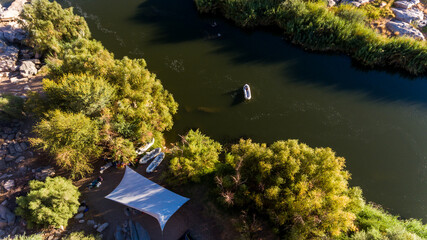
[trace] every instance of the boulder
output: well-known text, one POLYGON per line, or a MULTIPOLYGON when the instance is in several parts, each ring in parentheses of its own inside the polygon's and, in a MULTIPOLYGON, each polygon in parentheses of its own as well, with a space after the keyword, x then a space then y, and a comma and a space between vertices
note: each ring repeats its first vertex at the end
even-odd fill
POLYGON ((19 143, 15 143, 17 144, 14 144, 14 149, 15 147, 16 152, 20 153, 24 152, 23 151, 19 143))
POLYGON ((96 224, 94 220, 88 220, 87 223, 89 226, 95 225, 96 224))
POLYGON ((411 25, 405 22, 393 20, 386 23, 386 27, 391 31, 393 32, 397 32, 401 35, 408 36, 417 39, 425 40, 425 38, 423 34, 417 29, 415 28, 411 25))
POLYGON ((74 218, 76 219, 80 219, 84 217, 84 214, 83 213, 80 213, 76 214, 74 218))
POLYGON ((14 187, 15 185, 15 184, 14 180, 10 179, 8 180, 4 183, 3 182, 3 187, 4 187, 6 191, 8 191, 14 187))
POLYGON ((98 226, 96 230, 100 233, 106 229, 108 227, 109 223, 105 223, 101 225, 99 226, 98 226))
POLYGON ((4 228, 5 226, 14 224, 15 220, 15 214, 12 213, 9 209, 4 206, 0 205, 0 228, 4 228))
POLYGON ((404 1, 396 1, 394 2, 394 6, 396 6, 398 8, 407 9, 411 8, 421 2, 418 0, 412 0, 408 1, 402 0, 404 1))
POLYGON ((19 163, 23 161, 24 159, 25 161, 25 157, 23 156, 18 157, 15 161, 15 163, 19 163))
POLYGON ((29 60, 25 60, 27 61, 22 61, 21 66, 19 68, 20 74, 25 77, 29 77, 33 75, 37 74, 37 70, 36 66, 33 61, 29 60))
POLYGON ((0 18, 4 21, 8 21, 17 19, 22 11, 24 6, 27 1, 28 0, 15 0, 6 10, 1 13, 0 18))
POLYGON ((417 9, 402 9, 392 8, 393 13, 395 14, 395 18, 398 20, 408 23, 410 23, 413 21, 419 20, 423 20, 424 18, 424 14, 421 10, 417 9))
POLYGON ((48 177, 55 175, 55 171, 53 167, 44 167, 46 168, 41 168, 36 170, 35 177, 37 180, 42 181, 43 181, 48 177))

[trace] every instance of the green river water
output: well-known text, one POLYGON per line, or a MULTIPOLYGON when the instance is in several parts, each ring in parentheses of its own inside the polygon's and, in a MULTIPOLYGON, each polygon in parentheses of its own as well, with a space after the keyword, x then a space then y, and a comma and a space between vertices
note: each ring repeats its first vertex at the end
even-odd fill
POLYGON ((191 0, 76 0, 60 2, 65 6, 75 6, 75 12, 86 17, 94 38, 100 41, 119 58, 126 56, 146 59, 149 70, 155 73, 180 105, 173 130, 166 134, 170 141, 177 140, 177 134, 183 134, 191 128, 199 128, 202 132, 223 143, 235 141, 241 137, 251 138, 255 141, 271 143, 277 140, 295 138, 313 147, 332 147, 338 155, 346 158, 347 168, 352 174, 351 185, 362 187, 366 200, 376 202, 391 212, 406 218, 427 218, 426 198, 427 194, 427 78, 409 78, 396 73, 374 70, 360 69, 346 56, 310 53, 283 40, 280 36, 259 30, 244 31, 221 19, 200 16, 191 0), (250 84, 252 91, 252 101, 241 102, 241 87, 246 83, 250 84), (210 25, 215 21, 216 27, 210 25))

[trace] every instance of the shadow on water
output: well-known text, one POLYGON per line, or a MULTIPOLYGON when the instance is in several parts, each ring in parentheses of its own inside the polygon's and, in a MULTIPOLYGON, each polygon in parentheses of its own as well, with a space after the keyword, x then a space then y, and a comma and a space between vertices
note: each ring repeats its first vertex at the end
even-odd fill
POLYGON ((232 102, 231 102, 230 106, 235 106, 240 104, 244 102, 245 101, 244 94, 241 87, 237 89, 233 90, 225 93, 222 95, 229 96, 232 98, 232 102))
MULTIPOLYGON (((426 77, 410 77, 402 73, 390 69, 372 70, 355 63, 349 57, 337 54, 328 54, 312 52, 308 52, 285 41, 275 30, 267 32, 263 30, 243 30, 223 20, 199 15, 192 0, 172 1, 164 1, 148 0, 140 4, 136 15, 130 20, 143 23, 155 25, 157 29, 156 37, 152 38, 153 43, 176 43, 201 39, 213 42, 216 48, 212 50, 214 54, 228 54, 232 56, 231 60, 236 64, 252 64, 265 65, 278 63, 287 65, 283 69, 283 75, 289 78, 285 80, 301 84, 313 84, 320 87, 331 87, 335 90, 357 92, 365 95, 376 101, 404 101, 411 104, 420 104, 427 107, 427 96, 424 91, 427 87, 426 77), (217 23, 216 27, 211 26, 213 22, 217 23), (221 36, 217 37, 219 32, 221 36)), ((240 104, 240 96, 234 98, 232 105, 240 104)))

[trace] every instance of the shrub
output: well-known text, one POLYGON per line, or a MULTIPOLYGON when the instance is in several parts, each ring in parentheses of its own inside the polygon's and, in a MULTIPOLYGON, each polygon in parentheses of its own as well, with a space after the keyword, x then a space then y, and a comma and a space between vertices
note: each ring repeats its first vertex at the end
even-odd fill
POLYGON ((25 234, 23 235, 19 235, 12 237, 9 236, 5 238, 2 239, 4 240, 43 240, 43 236, 39 234, 37 234, 26 236, 25 234))
POLYGON ((73 8, 64 9, 56 2, 51 2, 47 0, 35 0, 29 5, 25 5, 21 16, 24 21, 22 21, 23 26, 29 33, 29 44, 41 53, 57 53, 61 51, 63 41, 64 42, 70 42, 73 40, 80 38, 90 38, 90 31, 84 18, 73 14, 73 8))
POLYGON ((30 192, 25 196, 18 197, 16 200, 18 206, 15 211, 17 215, 22 216, 28 223, 28 227, 37 226, 47 227, 52 226, 58 228, 62 226, 66 227, 70 218, 77 212, 79 205, 78 199, 80 195, 78 188, 73 185, 71 181, 62 177, 48 178, 44 182, 35 180, 29 181, 30 192))
POLYGON ((62 239, 65 240, 100 240, 101 238, 97 236, 97 237, 92 236, 94 235, 85 235, 85 233, 83 232, 74 232, 64 238, 62 239))
POLYGON ((34 132, 39 136, 30 140, 32 144, 48 152, 55 157, 56 162, 59 166, 71 171, 71 178, 81 177, 93 170, 89 161, 100 156, 100 149, 97 145, 99 141, 99 132, 97 124, 89 118, 80 113, 76 114, 72 113, 66 113, 56 110, 48 113, 45 118, 34 127, 34 132))
POLYGON ((199 182, 201 177, 214 171, 216 166, 219 162, 219 154, 222 149, 221 145, 203 134, 198 130, 195 131, 191 130, 182 139, 181 144, 178 144, 173 154, 173 158, 170 162, 169 168, 171 175, 181 183, 184 182, 190 181, 199 182))
POLYGON ((18 119, 23 117, 24 115, 23 107, 24 105, 24 101, 21 97, 15 96, 11 94, 3 94, 1 95, 0 96, 0 120, 2 119, 6 120, 14 118, 18 119))
POLYGON ((314 239, 335 237, 354 227, 353 222, 356 217, 352 210, 358 209, 359 200, 361 192, 349 189, 348 185, 349 173, 344 170, 344 159, 336 156, 330 148, 311 148, 294 140, 274 142, 269 148, 266 144, 256 144, 249 140, 241 140, 239 144, 233 145, 231 153, 227 158, 227 163, 232 167, 231 171, 222 171, 216 178, 223 202, 236 207, 253 209, 262 214, 266 214, 284 236, 290 239, 314 239))
POLYGON ((55 103, 55 107, 60 108, 65 111, 71 111, 75 113, 81 112, 89 116, 99 115, 102 109, 108 106, 114 97, 114 88, 102 78, 98 78, 88 75, 78 75, 68 74, 54 81, 55 80, 43 79, 43 88, 47 95, 50 101, 55 103))

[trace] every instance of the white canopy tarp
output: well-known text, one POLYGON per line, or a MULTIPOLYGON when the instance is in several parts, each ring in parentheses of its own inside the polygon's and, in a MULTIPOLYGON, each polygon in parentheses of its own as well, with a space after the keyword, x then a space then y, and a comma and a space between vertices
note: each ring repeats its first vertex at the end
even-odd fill
POLYGON ((115 201, 148 214, 156 218, 161 226, 162 232, 166 223, 173 214, 185 203, 189 200, 189 199, 174 193, 153 182, 134 171, 128 167, 126 167, 125 175, 118 186, 108 195, 105 198, 115 201))

